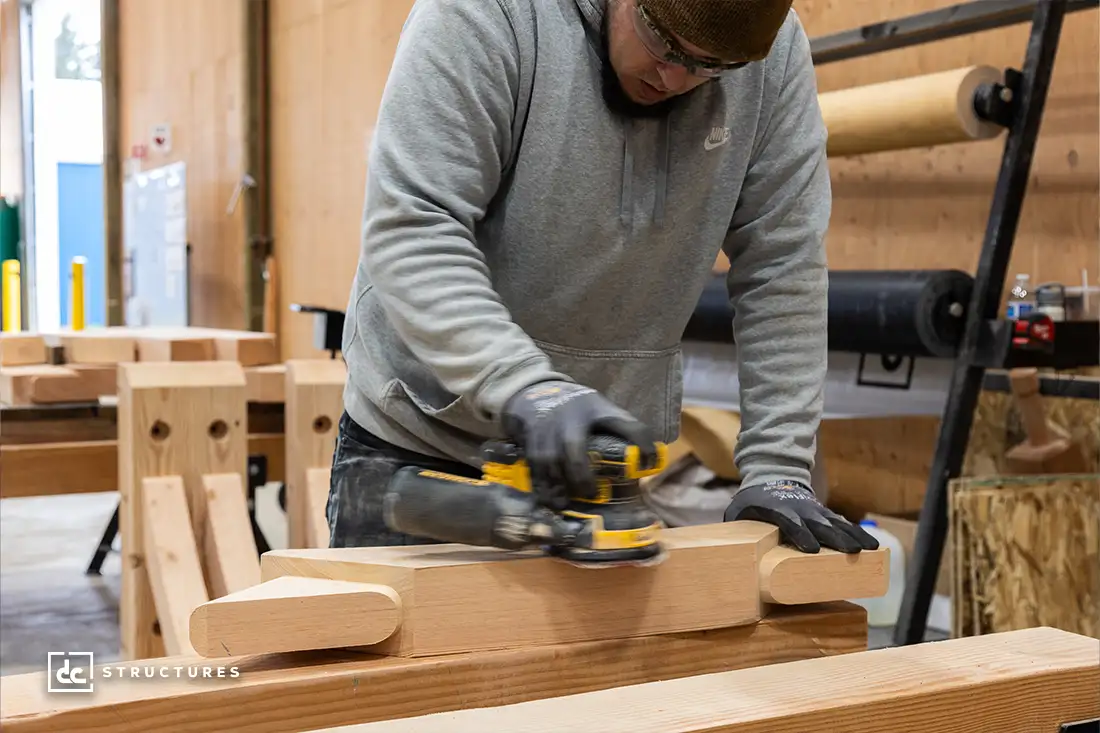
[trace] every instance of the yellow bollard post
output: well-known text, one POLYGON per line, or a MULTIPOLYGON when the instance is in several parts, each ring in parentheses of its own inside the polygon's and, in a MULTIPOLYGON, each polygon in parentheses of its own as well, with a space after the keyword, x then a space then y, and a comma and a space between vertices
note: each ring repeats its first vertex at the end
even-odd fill
POLYGON ((70 288, 70 324, 73 331, 82 331, 85 327, 85 267, 87 260, 82 256, 77 256, 72 259, 71 265, 70 288))
POLYGON ((4 260, 2 267, 2 281, 3 315, 3 332, 13 333, 21 331, 21 299, 20 262, 15 259, 4 260))

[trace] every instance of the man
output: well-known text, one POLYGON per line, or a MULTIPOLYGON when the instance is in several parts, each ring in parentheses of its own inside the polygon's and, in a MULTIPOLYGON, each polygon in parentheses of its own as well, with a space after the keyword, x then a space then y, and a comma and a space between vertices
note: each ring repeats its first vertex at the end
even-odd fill
POLYGON ((736 454, 743 482, 724 519, 755 519, 779 525, 785 540, 810 553, 824 546, 848 552, 877 547, 874 538, 823 507, 809 486, 826 364, 826 268, 822 241, 832 206, 822 123, 807 39, 789 0, 418 0, 406 22, 383 96, 370 157, 359 266, 350 299, 343 341, 348 377, 328 508, 332 547, 425 542, 390 531, 381 517, 381 495, 395 470, 409 464, 479 476, 479 447, 487 438, 507 436, 525 446, 540 495, 559 506, 564 482, 590 482, 583 447, 587 434, 610 431, 652 451, 653 440, 672 441, 678 433, 682 391, 680 338, 720 249, 728 255, 743 421, 736 454))

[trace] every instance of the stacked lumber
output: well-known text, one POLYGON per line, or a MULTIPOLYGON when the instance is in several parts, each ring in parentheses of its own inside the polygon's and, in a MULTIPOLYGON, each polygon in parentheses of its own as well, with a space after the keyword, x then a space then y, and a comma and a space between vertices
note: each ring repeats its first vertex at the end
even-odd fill
MULTIPOLYGON (((0 336, 0 404, 19 405, 95 402, 102 398, 117 395, 117 368, 119 364, 134 362, 235 361, 248 370, 263 369, 278 372, 277 382, 282 383, 277 345, 273 334, 233 330, 192 327, 110 327, 42 334, 26 333, 6 333, 0 336)), ((272 391, 269 387, 258 388, 266 395, 272 391)))

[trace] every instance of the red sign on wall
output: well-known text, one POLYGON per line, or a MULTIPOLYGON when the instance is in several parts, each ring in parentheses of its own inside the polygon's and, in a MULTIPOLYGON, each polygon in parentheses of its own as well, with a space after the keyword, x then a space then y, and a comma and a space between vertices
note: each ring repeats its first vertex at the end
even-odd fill
POLYGON ((148 146, 144 144, 136 144, 131 146, 131 158, 146 159, 148 152, 148 146))

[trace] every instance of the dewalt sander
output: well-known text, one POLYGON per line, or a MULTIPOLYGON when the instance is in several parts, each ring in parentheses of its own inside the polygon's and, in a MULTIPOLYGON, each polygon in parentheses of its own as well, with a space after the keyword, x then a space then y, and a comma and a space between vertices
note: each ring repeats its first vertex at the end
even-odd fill
POLYGON ((577 495, 570 491, 568 506, 559 512, 540 503, 531 485, 531 476, 521 448, 506 441, 491 441, 482 445, 482 480, 416 467, 405 467, 396 472, 384 497, 384 520, 395 531, 442 541, 517 550, 539 546, 549 555, 583 567, 656 564, 665 557, 658 539, 661 521, 642 501, 640 479, 660 472, 667 465, 667 446, 659 443, 653 465, 644 465, 639 448, 613 436, 597 435, 589 438, 588 451, 596 486, 595 494, 577 495))

